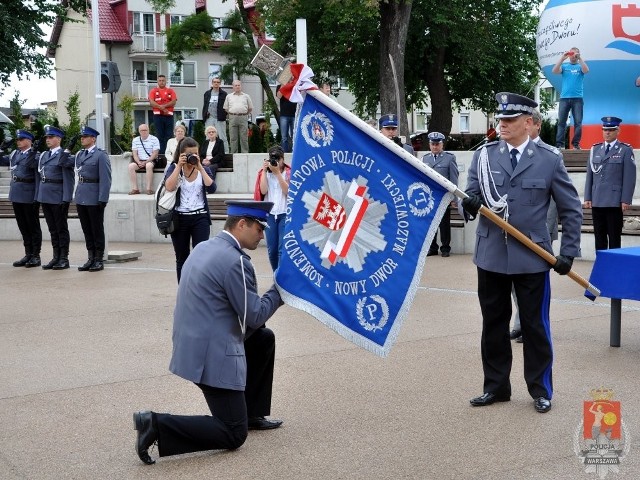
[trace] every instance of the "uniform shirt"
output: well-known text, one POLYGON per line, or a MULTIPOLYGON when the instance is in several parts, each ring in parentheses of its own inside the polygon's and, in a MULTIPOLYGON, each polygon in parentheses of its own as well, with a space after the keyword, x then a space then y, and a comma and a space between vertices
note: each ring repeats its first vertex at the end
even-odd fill
MULTIPOLYGON (((155 87, 149 92, 149 99, 154 101, 160 105, 164 105, 174 100, 177 100, 177 96, 174 90, 168 87, 162 89, 155 87)), ((153 114, 158 115, 173 116, 174 107, 173 106, 168 108, 167 113, 161 112, 158 108, 153 108, 153 114)))
POLYGON ((426 154, 422 157, 422 161, 441 175, 457 186, 458 184, 459 172, 455 155, 449 152, 444 151, 436 155, 430 152, 426 154))
POLYGON ((579 64, 563 63, 561 67, 562 69, 562 83, 561 98, 583 98, 583 85, 584 73, 582 72, 582 68, 579 64))
POLYGON ((227 95, 225 101, 224 106, 224 110, 230 113, 235 114, 248 114, 249 111, 253 109, 252 101, 249 95, 241 92, 240 94, 233 93, 227 95))
POLYGON ((143 161, 149 159, 155 149, 159 151, 160 145, 158 138, 150 134, 145 141, 139 136, 134 138, 132 142, 132 150, 135 150, 137 152, 139 160, 143 161))

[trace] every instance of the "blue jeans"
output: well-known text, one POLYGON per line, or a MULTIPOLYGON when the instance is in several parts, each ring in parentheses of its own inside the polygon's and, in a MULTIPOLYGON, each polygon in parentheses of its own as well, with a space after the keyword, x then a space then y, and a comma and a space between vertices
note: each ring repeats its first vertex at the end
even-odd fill
POLYGON ((153 116, 156 135, 160 144, 160 152, 158 153, 164 154, 166 150, 166 144, 168 140, 173 137, 174 122, 173 121, 173 115, 155 115, 153 116))
POLYGON ((197 244, 209 239, 210 233, 209 213, 202 213, 191 215, 179 215, 179 222, 177 230, 172 233, 171 237, 175 252, 176 262, 177 279, 179 284, 181 274, 181 270, 191 251, 197 244))
POLYGON ((284 233, 284 229, 286 214, 275 215, 269 214, 267 219, 268 227, 265 231, 269 260, 273 271, 275 271, 278 266, 282 248, 282 241, 284 233))
POLYGON ((293 130, 295 118, 296 117, 280 115, 280 129, 282 140, 281 144, 283 149, 285 153, 290 153, 292 150, 292 142, 288 141, 290 136, 293 141, 293 130))
POLYGON ((583 115, 583 109, 584 103, 583 98, 565 98, 560 99, 559 106, 558 120, 556 142, 556 147, 561 148, 565 148, 565 137, 566 125, 570 110, 573 118, 574 128, 574 135, 571 142, 574 147, 578 147, 581 139, 583 115))

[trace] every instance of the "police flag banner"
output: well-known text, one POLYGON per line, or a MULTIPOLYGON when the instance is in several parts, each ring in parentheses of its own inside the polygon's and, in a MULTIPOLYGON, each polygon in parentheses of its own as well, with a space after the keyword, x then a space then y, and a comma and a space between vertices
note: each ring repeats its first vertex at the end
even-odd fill
POLYGON ((396 339, 416 292, 429 246, 456 187, 391 141, 347 111, 331 98, 316 90, 307 92, 298 116, 287 204, 287 213, 281 257, 275 278, 282 297, 287 304, 307 312, 352 342, 381 356, 386 356, 396 339))

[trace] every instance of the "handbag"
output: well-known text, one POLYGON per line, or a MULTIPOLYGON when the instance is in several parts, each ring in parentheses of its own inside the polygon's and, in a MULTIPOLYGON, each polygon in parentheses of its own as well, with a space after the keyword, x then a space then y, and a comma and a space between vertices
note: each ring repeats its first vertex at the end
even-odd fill
POLYGON ((180 182, 174 191, 167 191, 165 185, 166 177, 159 186, 156 192, 156 214, 155 216, 157 227, 160 233, 166 237, 178 229, 179 215, 176 213, 175 208, 179 203, 179 198, 180 184, 182 179, 180 176, 180 182))

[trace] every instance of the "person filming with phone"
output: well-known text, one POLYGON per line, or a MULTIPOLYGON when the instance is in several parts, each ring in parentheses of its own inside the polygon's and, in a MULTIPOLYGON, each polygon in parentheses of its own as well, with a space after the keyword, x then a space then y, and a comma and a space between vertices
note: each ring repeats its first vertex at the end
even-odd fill
POLYGON ((176 265, 178 284, 180 281, 182 267, 190 253, 190 245, 193 249, 197 244, 209 239, 211 221, 210 212, 206 195, 215 193, 217 187, 212 173, 209 167, 203 165, 198 155, 199 145, 192 137, 184 137, 178 144, 174 154, 174 158, 165 175, 165 186, 167 191, 173 191, 179 187, 174 210, 178 213, 177 228, 171 235, 176 258, 176 265))
POLYGON ((557 148, 565 149, 565 133, 569 112, 571 112, 574 124, 574 135, 571 143, 575 149, 579 150, 582 131, 582 126, 584 103, 583 97, 584 95, 584 75, 589 72, 589 68, 580 54, 580 50, 576 47, 572 47, 569 51, 564 53, 558 60, 552 69, 552 73, 562 75, 562 86, 559 104, 556 144, 557 148), (568 58, 570 63, 564 63, 568 58))
POLYGON ((281 247, 284 231, 286 208, 286 202, 290 177, 290 167, 284 163, 284 151, 282 147, 274 144, 268 151, 269 157, 263 161, 263 167, 259 170, 254 191, 254 200, 273 202, 273 206, 268 216, 268 227, 265 232, 269 259, 272 268, 274 272, 278 266, 281 253, 281 247))

